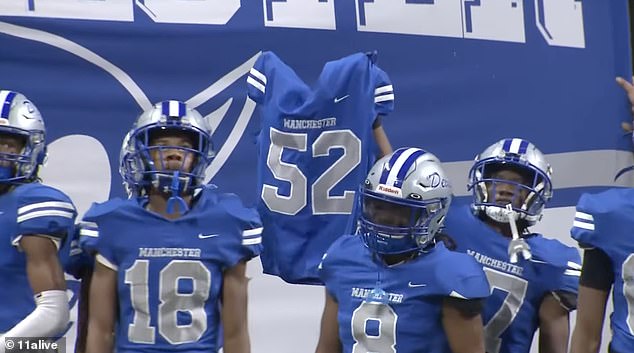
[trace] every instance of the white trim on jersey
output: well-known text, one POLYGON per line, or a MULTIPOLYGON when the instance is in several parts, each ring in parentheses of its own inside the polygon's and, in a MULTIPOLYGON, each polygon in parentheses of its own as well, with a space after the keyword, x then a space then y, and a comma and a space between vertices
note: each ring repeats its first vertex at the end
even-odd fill
POLYGON ((375 96, 378 95, 389 92, 393 92, 393 85, 386 85, 384 86, 383 86, 376 88, 374 92, 375 96))
POLYGON ((244 230, 242 234, 243 236, 244 237, 248 237, 261 234, 263 230, 263 227, 259 227, 259 228, 244 230))
POLYGON ((87 229, 82 228, 79 233, 81 237, 82 236, 95 237, 99 237, 99 230, 87 229))
MULTIPOLYGON (((51 240, 54 244, 57 250, 59 250, 61 245, 61 243, 60 239, 55 237, 44 234, 38 234, 34 236, 38 236, 46 238, 51 240)), ((22 248, 20 246, 20 242, 23 237, 23 235, 19 235, 11 242, 12 246, 13 246, 21 250, 22 252, 22 248)))
POLYGON ((254 245, 259 244, 262 242, 262 238, 260 237, 255 237, 257 238, 253 238, 243 239, 242 244, 243 245, 254 245))
POLYGON ((575 216, 575 218, 577 218, 580 220, 584 220, 592 222, 594 222, 593 216, 591 214, 583 213, 585 212, 576 211, 575 216))
POLYGON ((566 269, 564 273, 564 275, 567 275, 579 277, 581 275, 581 271, 579 270, 566 269))
POLYGON ((256 69, 255 68, 251 68, 249 72, 252 75, 260 81, 265 85, 267 84, 267 79, 265 75, 260 72, 256 69))
POLYGON ((574 220, 573 225, 573 227, 582 228, 588 230, 594 231, 595 229, 595 228, 594 224, 582 222, 583 221, 574 220))
POLYGON ((263 93, 265 93, 265 86, 258 82, 256 80, 249 76, 247 79, 247 83, 251 84, 254 87, 259 90, 263 93))
POLYGON ((377 96, 375 98, 375 103, 378 103, 386 101, 394 100, 394 94, 387 94, 389 95, 377 96))
POLYGON ((72 219, 74 216, 74 212, 70 212, 52 209, 47 210, 35 211, 17 217, 17 222, 20 223, 34 218, 45 217, 62 217, 72 219))
POLYGON ((71 203, 58 201, 45 201, 47 202, 42 202, 28 205, 20 207, 17 211, 18 216, 22 215, 32 210, 39 208, 59 208, 66 209, 71 211, 75 211, 75 207, 71 203))
POLYGON ((579 264, 571 261, 568 261, 566 265, 572 269, 581 270, 582 268, 583 267, 579 264))
POLYGON ((118 266, 112 263, 107 259, 105 257, 98 253, 95 257, 96 261, 97 261, 103 265, 115 271, 118 271, 118 266))
POLYGON ((468 299, 462 295, 461 294, 457 292, 452 290, 452 292, 448 295, 451 297, 453 297, 463 299, 468 299))

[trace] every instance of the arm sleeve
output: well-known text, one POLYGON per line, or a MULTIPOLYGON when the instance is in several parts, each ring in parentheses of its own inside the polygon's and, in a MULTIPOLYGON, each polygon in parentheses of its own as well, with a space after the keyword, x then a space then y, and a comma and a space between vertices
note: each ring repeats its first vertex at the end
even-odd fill
POLYGON ((614 279, 614 274, 612 262, 608 255, 603 251, 597 248, 585 250, 580 280, 581 285, 592 288, 605 291, 609 291, 613 285, 614 279))
POLYGON ((258 58, 249 72, 247 76, 247 96, 258 104, 262 104, 264 101, 268 79, 267 78, 266 64, 272 53, 268 52, 263 52, 258 58))
POLYGON ((458 310, 462 315, 466 317, 471 318, 477 315, 481 314, 484 307, 485 300, 484 298, 466 299, 451 297, 445 297, 445 303, 450 306, 458 310))
POLYGON ((77 213, 74 206, 68 196, 55 189, 41 185, 30 188, 20 193, 17 198, 17 232, 11 239, 12 244, 17 247, 22 236, 37 235, 43 235, 51 238, 59 248, 67 235, 72 235, 75 219, 77 213))
POLYGON ((378 115, 386 115, 390 113, 394 110, 394 101, 395 97, 392 83, 388 75, 382 70, 379 67, 375 66, 376 75, 375 76, 375 90, 374 94, 375 110, 378 115))

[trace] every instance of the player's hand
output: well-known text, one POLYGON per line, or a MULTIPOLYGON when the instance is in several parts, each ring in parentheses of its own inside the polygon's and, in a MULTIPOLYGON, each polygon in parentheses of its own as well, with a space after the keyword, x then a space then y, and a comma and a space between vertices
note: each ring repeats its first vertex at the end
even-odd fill
POLYGON ((521 238, 517 239, 511 239, 508 249, 508 253, 510 257, 510 263, 518 263, 518 257, 521 256, 525 260, 530 260, 532 256, 528 243, 524 239, 521 238))
MULTIPOLYGON (((616 77, 616 81, 623 89, 627 95, 628 98, 631 105, 631 112, 634 118, 634 85, 621 77, 616 77)), ((628 133, 634 131, 632 124, 633 123, 623 122, 621 127, 628 133)), ((633 81, 634 83, 634 76, 633 81)))

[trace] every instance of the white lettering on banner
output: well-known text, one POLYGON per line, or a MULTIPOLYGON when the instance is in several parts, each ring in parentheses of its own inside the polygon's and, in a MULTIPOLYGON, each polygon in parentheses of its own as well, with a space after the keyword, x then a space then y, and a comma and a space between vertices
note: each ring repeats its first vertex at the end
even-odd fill
POLYGON ((133 4, 131 0, 21 0, 15 1, 0 1, 0 15, 7 16, 21 16, 72 19, 123 21, 129 22, 133 21, 133 4))
MULTIPOLYGON (((525 43, 524 0, 381 0, 357 0, 356 4, 357 8, 357 30, 368 32, 380 32, 489 40, 525 43)), ((581 48, 585 47, 582 7, 580 0, 534 0, 537 26, 549 45, 581 48)))
POLYGON ((463 7, 464 14, 463 19, 464 38, 492 40, 523 43, 526 41, 525 34, 524 11, 523 1, 519 0, 465 0, 463 7))
POLYGON ((548 44, 552 46, 559 46, 579 48, 585 48, 585 42, 582 4, 581 0, 534 0, 535 6, 535 14, 536 24, 542 35, 548 44))
POLYGON ((357 27, 358 31, 380 32, 448 37, 462 38, 463 34, 461 22, 461 0, 447 0, 443 1, 425 0, 376 0, 371 2, 367 0, 355 1, 357 8, 357 27))
MULTIPOLYGON (((476 39, 525 43, 524 0, 355 0, 357 31, 476 39)), ((133 0, 89 0, 19 0, 0 2, 0 15, 119 21, 133 21, 134 4, 144 11, 148 17, 157 23, 224 25, 234 16, 241 7, 240 0, 133 0)), ((536 26, 548 45, 581 48, 585 48, 585 40, 582 5, 581 0, 533 0, 536 26)), ((262 0, 265 27, 275 27, 335 30, 336 24, 334 0, 262 0)))
POLYGON ((298 28, 336 30, 334 0, 262 0, 264 9, 264 24, 268 27, 277 27, 298 28))
POLYGON ((215 25, 224 25, 233 17, 240 7, 240 0, 142 0, 144 1, 136 0, 136 4, 156 23, 200 24, 215 25))

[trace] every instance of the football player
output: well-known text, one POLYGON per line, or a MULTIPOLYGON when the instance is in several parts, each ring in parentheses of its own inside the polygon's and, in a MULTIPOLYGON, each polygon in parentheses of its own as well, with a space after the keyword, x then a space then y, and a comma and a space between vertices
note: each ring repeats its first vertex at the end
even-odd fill
POLYGON ((159 103, 139 116, 127 136, 121 155, 121 174, 133 197, 94 204, 85 215, 81 239, 85 249, 96 253, 96 261, 90 290, 87 352, 103 352, 153 352, 177 351, 190 352, 216 352, 222 323, 225 353, 242 353, 250 351, 247 323, 247 294, 246 261, 260 253, 262 226, 255 210, 245 208, 236 195, 220 193, 212 185, 203 185, 204 173, 213 158, 210 127, 199 113, 182 102, 172 100, 159 103))
POLYGON ((542 153, 529 141, 517 138, 505 138, 491 145, 477 156, 469 175, 469 187, 473 194, 471 201, 462 204, 454 203, 445 221, 447 234, 454 240, 457 250, 471 255, 482 264, 492 289, 492 294, 486 302, 483 316, 485 325, 486 349, 487 353, 529 353, 535 331, 539 328, 539 352, 566 353, 569 339, 569 312, 576 308, 577 285, 580 273, 580 257, 578 251, 559 242, 530 231, 529 227, 540 220, 544 208, 552 196, 551 168, 542 153))
POLYGON ((65 237, 72 233, 76 210, 69 197, 60 191, 42 184, 38 179, 38 171, 46 157, 46 131, 44 121, 37 107, 21 93, 0 89, 0 232, 2 239, 0 247, 0 281, 3 289, 0 293, 0 343, 0 353, 5 351, 5 339, 12 337, 59 337, 66 329, 69 319, 69 312, 65 278, 57 252, 65 237))
MULTIPOLYGON (((596 353, 600 350, 604 318, 608 298, 611 291, 613 298, 613 312, 610 318, 612 337, 608 350, 611 353, 625 353, 634 352, 634 243, 631 236, 631 231, 634 224, 634 188, 615 188, 596 194, 583 194, 578 202, 571 234, 584 250, 584 257, 579 289, 579 307, 571 345, 571 353, 596 353)), ((626 92, 634 113, 634 85, 619 76, 616 81, 626 92)), ((632 131, 631 124, 623 123, 624 129, 632 131)))
POLYGON ((432 154, 417 148, 401 148, 379 160, 371 169, 360 189, 361 211, 358 234, 342 236, 329 248, 320 265, 320 275, 326 286, 326 298, 317 353, 354 352, 485 353, 481 312, 483 299, 489 295, 489 286, 482 268, 471 256, 447 250, 442 242, 437 242, 437 236, 452 199, 452 190, 438 159, 432 154))

